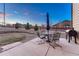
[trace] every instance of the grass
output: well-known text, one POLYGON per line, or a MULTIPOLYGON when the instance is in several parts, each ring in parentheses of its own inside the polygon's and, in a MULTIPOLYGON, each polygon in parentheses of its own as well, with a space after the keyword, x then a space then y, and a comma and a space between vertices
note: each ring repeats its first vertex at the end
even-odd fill
POLYGON ((0 37, 0 44, 1 46, 9 44, 23 40, 25 37, 24 35, 18 35, 14 34, 16 35, 12 35, 0 37))

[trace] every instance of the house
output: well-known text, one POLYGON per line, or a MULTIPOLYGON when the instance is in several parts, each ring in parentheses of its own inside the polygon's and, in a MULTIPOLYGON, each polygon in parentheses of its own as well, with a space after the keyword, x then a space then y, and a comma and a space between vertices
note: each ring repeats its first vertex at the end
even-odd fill
POLYGON ((66 20, 63 21, 52 26, 53 29, 70 29, 72 26, 72 21, 66 20))

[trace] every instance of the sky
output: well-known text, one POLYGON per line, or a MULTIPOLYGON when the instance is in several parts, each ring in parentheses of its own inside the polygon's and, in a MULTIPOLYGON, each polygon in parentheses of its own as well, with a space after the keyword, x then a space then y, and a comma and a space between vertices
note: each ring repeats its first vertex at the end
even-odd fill
MULTIPOLYGON (((6 18, 5 16, 6 22, 7 23, 13 24, 17 22, 19 23, 26 24, 28 21, 29 23, 35 25, 33 24, 43 25, 41 24, 46 24, 46 15, 47 11, 49 14, 50 24, 52 24, 52 25, 62 21, 65 20, 71 20, 71 4, 69 3, 6 3, 5 6, 5 10, 6 18)), ((3 22, 4 9, 3 11, 4 8, 2 7, 5 5, 0 3, 0 22, 3 22)))

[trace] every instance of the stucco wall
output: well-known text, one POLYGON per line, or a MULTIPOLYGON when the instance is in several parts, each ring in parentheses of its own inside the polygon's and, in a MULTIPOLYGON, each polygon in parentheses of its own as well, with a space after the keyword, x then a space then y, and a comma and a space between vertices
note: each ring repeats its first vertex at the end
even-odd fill
POLYGON ((79 3, 73 3, 73 26, 75 30, 79 31, 79 3))

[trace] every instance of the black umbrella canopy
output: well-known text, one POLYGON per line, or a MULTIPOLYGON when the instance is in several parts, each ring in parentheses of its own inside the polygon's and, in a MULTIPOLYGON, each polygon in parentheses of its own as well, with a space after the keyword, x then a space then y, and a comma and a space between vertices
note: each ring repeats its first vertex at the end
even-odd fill
POLYGON ((47 30, 50 30, 49 19, 49 14, 48 13, 46 14, 47 20, 47 30))
POLYGON ((47 20, 46 18, 47 22, 47 31, 48 35, 47 38, 48 38, 47 42, 50 42, 49 35, 50 26, 49 23, 50 25, 49 20, 49 14, 48 13, 46 14, 47 20))

